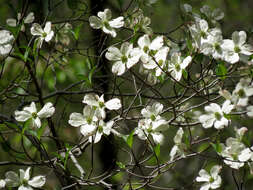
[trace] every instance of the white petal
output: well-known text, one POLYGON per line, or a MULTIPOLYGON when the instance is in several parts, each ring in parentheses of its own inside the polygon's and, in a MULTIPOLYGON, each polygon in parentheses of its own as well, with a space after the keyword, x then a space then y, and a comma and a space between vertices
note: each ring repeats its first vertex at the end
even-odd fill
POLYGON ((233 110, 234 106, 234 105, 231 104, 230 100, 226 100, 223 104, 222 109, 223 112, 227 114, 228 114, 233 110))
POLYGON ((87 123, 83 115, 79 113, 72 113, 70 116, 70 118, 68 122, 71 126, 76 127, 80 127, 78 126, 85 125, 87 123))
POLYGON ((152 136, 155 143, 158 144, 162 144, 164 140, 164 137, 162 133, 157 132, 155 133, 151 133, 152 136))
POLYGON ((34 19, 34 14, 35 13, 31 12, 25 17, 24 22, 25 23, 27 23, 28 24, 33 22, 35 18, 34 19))
POLYGON ((31 113, 26 111, 16 111, 14 112, 15 116, 15 119, 18 121, 22 122, 26 121, 32 117, 31 113))
POLYGON ((112 19, 111 18, 111 10, 110 9, 106 9, 102 12, 103 11, 98 12, 98 17, 102 19, 104 21, 112 19))
POLYGON ((159 36, 155 38, 152 42, 149 47, 151 50, 156 50, 160 49, 163 45, 163 36, 159 36))
POLYGON ((29 186, 26 186, 22 185, 20 186, 19 186, 18 190, 33 190, 33 188, 29 186))
POLYGON ((124 26, 124 19, 121 15, 121 17, 119 17, 110 21, 109 20, 109 25, 113 28, 119 28, 123 26, 124 26))
POLYGON ((206 20, 203 19, 199 21, 199 24, 201 31, 206 32, 208 29, 208 24, 206 20))
POLYGON ((233 31, 232 38, 233 42, 238 45, 239 45, 239 46, 244 44, 246 42, 246 38, 247 38, 246 32, 242 31, 238 32, 239 31, 235 31, 234 33, 233 31))
POLYGON ((31 33, 32 35, 36 35, 43 36, 41 35, 45 32, 44 31, 41 26, 37 23, 34 23, 31 28, 31 33))
POLYGON ((147 46, 148 48, 150 44, 150 40, 148 36, 149 35, 145 35, 143 36, 138 39, 138 43, 139 47, 143 48, 143 47, 147 46))
POLYGON ((252 152, 249 148, 247 148, 243 150, 238 157, 239 161, 245 162, 249 160, 252 156, 253 153, 252 152))
POLYGON ((204 182, 209 181, 210 177, 210 175, 205 171, 207 170, 202 169, 199 171, 199 175, 196 179, 197 182, 204 182))
POLYGON ((25 180, 29 180, 30 178, 30 171, 31 167, 28 167, 25 172, 24 174, 24 178, 25 180))
POLYGON ((46 42, 48 42, 52 39, 54 35, 54 31, 51 30, 46 36, 45 39, 46 42))
POLYGON ((6 180, 5 178, 6 184, 6 186, 11 187, 15 187, 19 186, 19 179, 18 175, 14 172, 13 171, 9 171, 5 174, 6 180))
POLYGON ((125 73, 126 69, 125 63, 124 65, 122 62, 123 61, 118 61, 114 63, 112 67, 112 73, 113 73, 119 76, 125 73))
POLYGON ((89 18, 90 26, 95 29, 99 29, 102 28, 103 25, 102 24, 101 18, 100 20, 98 17, 94 16, 90 16, 89 18))
POLYGON ((51 22, 46 22, 44 29, 44 33, 45 31, 48 35, 50 33, 51 29, 51 22))
POLYGON ((96 131, 97 127, 95 124, 85 124, 87 125, 83 125, 80 127, 80 131, 82 134, 83 135, 86 137, 93 135, 96 131))
POLYGON ((117 110, 121 108, 121 104, 120 99, 116 98, 114 98, 110 100, 105 103, 105 107, 110 110, 117 110))
POLYGON ((202 185, 200 189, 201 190, 209 190, 210 186, 211 187, 210 183, 206 183, 202 185))
POLYGON ((199 117, 199 121, 203 124, 201 125, 205 128, 209 128, 212 127, 213 123, 214 123, 215 119, 212 115, 209 115, 205 114, 207 115, 202 115, 199 117))
POLYGON ((182 69, 185 69, 192 60, 192 57, 191 56, 187 56, 183 61, 184 62, 180 65, 182 69))
POLYGON ((6 20, 7 25, 11 26, 12 27, 16 27, 17 25, 17 20, 12 18, 10 18, 6 20))
POLYGON ((109 135, 111 131, 112 127, 114 123, 114 121, 108 121, 104 127, 103 128, 103 133, 107 135, 109 135))
POLYGON ((33 113, 37 113, 37 111, 36 106, 34 102, 33 102, 29 105, 31 106, 24 107, 23 110, 31 113, 32 114, 33 113))
POLYGON ((32 179, 28 181, 28 184, 33 187, 38 188, 42 187, 45 183, 46 181, 46 177, 44 176, 40 176, 42 175, 34 177, 32 179))
POLYGON ((109 34, 113 37, 116 37, 117 33, 116 32, 113 28, 109 27, 111 28, 108 28, 104 26, 103 25, 102 29, 105 33, 109 34))
POLYGON ((32 119, 33 123, 33 126, 39 128, 41 127, 41 122, 39 117, 34 118, 36 119, 32 119))
POLYGON ((122 54, 118 48, 114 47, 109 47, 108 50, 105 55, 106 58, 111 61, 117 61, 121 60, 122 54))
POLYGON ((89 137, 89 141, 91 144, 93 139, 93 143, 96 143, 100 141, 102 136, 102 133, 101 133, 97 131, 98 132, 94 135, 89 137))
POLYGON ((39 118, 46 118, 50 117, 54 114, 55 110, 55 108, 54 108, 52 103, 51 102, 47 102, 49 103, 46 103, 43 107, 38 113, 39 114, 37 114, 39 118))
POLYGON ((96 106, 97 108, 99 106, 98 99, 99 101, 99 96, 95 94, 91 93, 89 94, 87 94, 85 95, 83 100, 82 103, 92 106, 96 106))

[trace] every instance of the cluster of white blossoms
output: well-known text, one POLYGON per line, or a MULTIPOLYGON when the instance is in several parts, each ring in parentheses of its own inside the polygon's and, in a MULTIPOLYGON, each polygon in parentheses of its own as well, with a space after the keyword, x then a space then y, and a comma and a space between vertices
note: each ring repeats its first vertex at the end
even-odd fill
POLYGON ((12 49, 12 44, 15 38, 14 37, 9 31, 5 30, 0 30, 0 57, 3 56, 4 56, 10 53, 12 49))
POLYGON ((157 102, 154 102, 151 106, 147 106, 147 107, 142 109, 141 112, 141 113, 144 118, 145 119, 141 119, 138 123, 138 127, 135 130, 135 134, 137 134, 140 139, 145 140, 147 139, 149 135, 151 135, 155 143, 160 144, 164 141, 164 137, 162 133, 162 131, 167 130, 168 128, 168 122, 162 117, 159 115, 161 114, 163 109, 163 105, 157 102))
POLYGON ((18 186, 18 190, 33 190, 33 188, 39 188, 43 187, 46 181, 46 177, 41 175, 40 176, 36 176, 31 179, 30 172, 31 167, 29 167, 24 171, 23 169, 19 169, 19 175, 16 173, 12 171, 8 171, 5 175, 6 178, 1 180, 0 181, 0 188, 17 188, 18 186))
POLYGON ((234 64, 240 60, 240 55, 248 55, 246 56, 252 55, 253 51, 253 47, 245 42, 247 37, 246 32, 242 31, 235 31, 232 35, 232 39, 223 39, 222 32, 220 27, 217 21, 221 20, 225 15, 218 9, 213 11, 207 6, 202 7, 201 10, 204 16, 191 12, 191 8, 190 5, 185 5, 186 12, 192 16, 194 23, 189 25, 189 29, 193 40, 193 46, 197 48, 200 52, 206 55, 211 56, 215 59, 219 60, 223 60, 229 63, 234 64), (209 23, 213 25, 212 29, 209 27, 209 23))
POLYGON ((115 132, 112 128, 114 121, 112 120, 107 122, 103 122, 106 117, 106 113, 105 109, 112 110, 117 110, 121 108, 121 103, 119 99, 118 98, 114 98, 106 102, 104 100, 104 95, 101 95, 100 97, 96 94, 86 94, 82 102, 87 105, 84 106, 83 113, 71 113, 69 120, 69 124, 74 127, 80 127, 80 131, 83 136, 89 138, 89 142, 93 142, 96 143, 100 141, 102 135, 104 134, 108 135, 112 132, 115 132))
POLYGON ((170 48, 164 44, 164 36, 157 36, 155 39, 151 40, 149 36, 145 34, 138 39, 138 47, 133 48, 133 44, 126 42, 123 43, 120 49, 113 47, 109 47, 109 48, 106 54, 107 59, 114 62, 112 68, 112 72, 118 75, 124 74, 125 72, 139 61, 143 62, 142 63, 142 67, 147 71, 153 73, 154 77, 158 77, 165 73, 170 73, 173 78, 177 81, 181 81, 182 74, 183 72, 192 60, 192 56, 183 57, 180 52, 172 52, 170 58, 167 58, 170 48))

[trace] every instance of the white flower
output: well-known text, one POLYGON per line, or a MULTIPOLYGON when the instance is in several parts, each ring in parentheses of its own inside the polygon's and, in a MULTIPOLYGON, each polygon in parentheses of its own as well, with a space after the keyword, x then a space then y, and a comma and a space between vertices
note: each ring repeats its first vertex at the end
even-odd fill
POLYGON ((54 108, 52 103, 49 102, 44 105, 42 109, 38 112, 37 111, 36 106, 34 102, 33 102, 28 106, 23 108, 23 111, 16 111, 14 112, 15 116, 15 118, 17 121, 24 122, 28 120, 28 119, 32 119, 32 125, 35 127, 39 128, 41 127, 41 123, 40 119, 45 118, 51 117, 54 113, 55 112, 55 108, 54 108))
POLYGON ((19 172, 19 177, 18 174, 12 171, 10 171, 5 174, 6 178, 5 180, 7 188, 8 187, 19 187, 18 190, 32 190, 34 186, 34 188, 40 188, 45 184, 46 180, 45 176, 39 175, 41 176, 32 177, 34 178, 30 179, 30 167, 28 167, 25 172, 23 169, 20 169, 19 172))
POLYGON ((247 114, 249 117, 253 117, 253 106, 248 106, 247 109, 247 114))
POLYGON ((206 182, 201 186, 200 190, 216 189, 220 187, 222 181, 220 176, 218 175, 222 167, 217 165, 216 165, 211 168, 210 172, 209 174, 206 170, 202 169, 199 171, 199 175, 196 179, 197 182, 206 182))
POLYGON ((241 141, 237 138, 235 138, 229 137, 226 141, 226 146, 223 144, 221 144, 222 150, 220 154, 223 158, 224 156, 224 162, 232 168, 237 169, 244 166, 244 163, 239 161, 239 156, 240 156, 242 152, 245 148, 244 144, 240 142, 241 141))
POLYGON ((100 119, 104 119, 106 116, 105 108, 109 109, 110 110, 117 110, 121 108, 121 104, 120 99, 116 98, 114 98, 106 102, 104 100, 104 95, 99 96, 95 94, 90 93, 92 94, 86 94, 82 102, 90 106, 93 106, 95 109, 95 115, 100 119))
POLYGON ((86 105, 83 110, 83 114, 74 112, 75 113, 71 113, 68 123, 72 126, 75 127, 80 127, 80 132, 81 132, 83 136, 88 137, 94 134, 96 134, 95 133, 97 129, 97 123, 98 119, 95 114, 95 110, 91 107, 93 106, 86 105))
POLYGON ((143 63, 144 68, 149 69, 153 69, 157 67, 157 65, 153 58, 156 54, 161 47, 162 49, 163 43, 163 36, 159 36, 157 37, 151 42, 148 35, 144 35, 138 39, 138 44, 141 51, 140 52, 141 57, 140 58, 143 63))
POLYGON ((221 48, 223 43, 223 39, 221 30, 218 28, 213 28, 209 33, 207 37, 207 40, 203 41, 200 48, 202 53, 206 55, 211 55, 215 58, 213 59, 222 59, 223 57, 223 49, 221 48))
POLYGON ((0 182, 0 188, 4 188, 6 185, 6 184, 5 180, 1 179, 0 182))
POLYGON ((152 136, 155 143, 159 143, 160 144, 163 142, 164 138, 163 134, 161 132, 167 129, 167 121, 159 115, 162 111, 163 109, 163 105, 157 102, 156 102, 151 105, 152 106, 148 106, 140 111, 145 118, 146 119, 143 119, 138 122, 138 126, 135 130, 135 134, 137 134, 140 139, 145 140, 147 139, 148 135, 150 135, 152 136))
POLYGON ((124 42, 121 46, 121 48, 119 49, 115 47, 110 47, 105 55, 105 57, 109 60, 114 62, 113 66, 112 67, 112 71, 114 74, 121 75, 125 73, 127 68, 128 69, 130 68, 138 62, 140 57, 140 53, 138 48, 133 48, 133 44, 127 43, 129 42, 124 42))
POLYGON ((12 42, 13 42, 15 38, 14 37, 9 31, 5 30, 0 30, 0 56, 4 56, 8 54, 9 54, 12 49, 12 42))
POLYGON ((96 16, 90 16, 89 20, 90 24, 91 27, 95 29, 102 29, 105 33, 109 34, 113 37, 116 37, 116 30, 115 32, 114 28, 121 28, 124 24, 124 18, 121 16, 112 20, 111 19, 111 11, 108 9, 106 9, 102 12, 98 12, 98 17, 96 16))
POLYGON ((44 29, 42 29, 42 28, 38 23, 34 23, 31 28, 31 34, 35 36, 40 36, 37 38, 38 44, 38 46, 40 49, 44 40, 47 42, 48 42, 52 39, 54 35, 54 31, 52 30, 51 29, 51 22, 46 22, 44 29))
POLYGON ((159 66, 158 68, 158 66, 155 68, 156 72, 156 76, 160 76, 163 72, 163 71, 167 66, 167 56, 169 49, 168 47, 163 47, 155 54, 154 58, 155 57, 156 62, 159 66))
MULTIPOLYGON (((35 13, 31 12, 24 18, 23 22, 24 22, 21 26, 21 31, 24 32, 25 30, 25 25, 23 24, 29 24, 33 22, 34 20, 34 14, 35 13)), ((9 26, 16 27, 17 25, 21 20, 21 13, 18 13, 17 16, 17 20, 12 18, 7 19, 6 22, 9 26)))
POLYGON ((240 54, 248 55, 252 55, 253 51, 253 47, 247 44, 246 45, 246 40, 247 36, 246 32, 242 31, 238 32, 239 31, 235 31, 232 35, 232 40, 228 39, 224 40, 223 47, 227 52, 225 58, 226 61, 233 64, 234 63, 238 62, 240 58, 239 55, 240 54))
POLYGON ((201 13, 205 14, 207 18, 210 19, 213 24, 217 23, 215 22, 222 19, 223 19, 224 15, 224 13, 218 8, 212 11, 209 6, 205 5, 200 9, 201 13))
POLYGON ((200 20, 196 20, 195 24, 191 25, 189 28, 190 31, 193 39, 194 39, 195 43, 195 45, 199 48, 200 48, 202 43, 206 40, 209 33, 208 30, 209 29, 207 21, 203 19, 198 19, 200 20))
POLYGON ((207 113, 208 114, 201 115, 199 118, 199 120, 204 128, 209 128, 213 126, 213 124, 216 129, 221 129, 225 126, 228 126, 228 121, 229 121, 225 116, 225 114, 229 114, 232 110, 234 107, 229 100, 227 100, 223 103, 222 108, 218 105, 219 104, 213 103, 209 104, 211 105, 205 106, 205 110, 207 113))
POLYGON ((191 56, 187 56, 184 60, 181 56, 180 53, 173 53, 171 57, 171 59, 168 66, 168 71, 171 72, 172 77, 176 79, 174 80, 180 81, 180 80, 182 76, 183 69, 185 69, 189 64, 192 60, 192 57, 191 56))
POLYGON ((173 161, 176 156, 184 157, 185 155, 186 146, 183 142, 182 144, 182 139, 184 132, 182 128, 179 128, 174 138, 174 142, 175 144, 172 148, 170 152, 170 161, 173 161))
POLYGON ((101 137, 103 134, 108 135, 110 135, 112 127, 114 123, 114 121, 110 121, 105 123, 103 120, 100 120, 95 134, 94 135, 89 137, 89 142, 93 142, 92 141, 95 143, 99 142, 101 138, 101 137))
POLYGON ((251 80, 250 78, 244 79, 246 78, 242 78, 239 83, 237 83, 236 87, 232 94, 232 98, 231 98, 233 103, 238 106, 247 106, 249 97, 253 95, 253 86, 251 84, 251 80))

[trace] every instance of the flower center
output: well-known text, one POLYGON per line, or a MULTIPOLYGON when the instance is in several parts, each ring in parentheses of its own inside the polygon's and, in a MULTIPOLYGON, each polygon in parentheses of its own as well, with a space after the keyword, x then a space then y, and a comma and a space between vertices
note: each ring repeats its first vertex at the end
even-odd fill
POLYGON ((158 62, 159 66, 162 66, 163 64, 163 60, 159 60, 158 62))
POLYGON ((221 48, 219 44, 217 43, 215 43, 214 46, 215 50, 217 51, 221 50, 221 48))
POLYGON ((201 30, 200 35, 202 38, 206 38, 206 34, 203 30, 202 32, 201 30))
POLYGON ((128 59, 127 56, 123 55, 121 58, 121 61, 124 63, 126 63, 128 59))
POLYGON ((35 112, 32 113, 32 118, 35 118, 33 119, 37 118, 37 113, 35 112))
POLYGON ((214 182, 214 178, 212 177, 210 177, 209 181, 210 183, 214 182))
POLYGON ((109 22, 108 21, 104 21, 103 24, 106 28, 110 28, 109 22))
POLYGON ((90 117, 89 116, 86 120, 88 124, 91 124, 92 122, 92 118, 90 117))
POLYGON ((176 64, 175 67, 175 68, 178 73, 181 69, 180 64, 176 64))
POLYGON ((157 52, 156 50, 150 50, 149 53, 150 56, 154 56, 157 52))
POLYGON ((45 31, 43 34, 42 32, 42 37, 45 38, 46 38, 47 34, 45 31))
POLYGON ((146 54, 149 50, 148 46, 144 46, 143 49, 143 50, 146 54))
POLYGON ((155 121, 156 118, 154 114, 153 113, 150 117, 152 121, 155 121))
POLYGON ((241 50, 240 49, 238 46, 235 46, 234 49, 235 53, 240 53, 241 50))
POLYGON ((241 97, 245 97, 245 91, 242 89, 241 88, 238 92, 238 96, 241 97))
POLYGON ((98 126, 98 131, 101 133, 103 133, 103 126, 99 125, 101 126, 98 126))
POLYGON ((102 108, 104 107, 104 102, 99 102, 99 107, 102 108))
POLYGON ((221 114, 217 112, 216 111, 214 115, 217 120, 220 120, 222 116, 221 115, 221 114))

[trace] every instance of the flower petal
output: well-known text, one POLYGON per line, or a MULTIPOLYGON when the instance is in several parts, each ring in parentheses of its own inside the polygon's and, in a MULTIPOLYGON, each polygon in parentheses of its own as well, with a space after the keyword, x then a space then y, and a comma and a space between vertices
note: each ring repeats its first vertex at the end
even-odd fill
POLYGON ((45 183, 46 181, 46 177, 41 175, 39 176, 33 177, 32 179, 28 181, 28 184, 33 187, 38 188, 42 187, 45 183))
POLYGON ((105 107, 110 110, 116 110, 120 109, 122 105, 121 106, 121 102, 120 99, 116 98, 114 98, 110 100, 105 103, 105 107))
POLYGON ((49 103, 46 103, 43 107, 38 113, 39 114, 37 114, 39 118, 46 118, 50 117, 54 114, 55 110, 55 108, 54 108, 52 103, 51 102, 47 102, 49 103))

